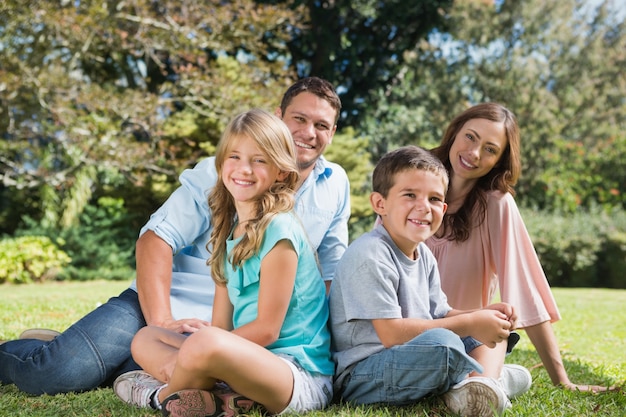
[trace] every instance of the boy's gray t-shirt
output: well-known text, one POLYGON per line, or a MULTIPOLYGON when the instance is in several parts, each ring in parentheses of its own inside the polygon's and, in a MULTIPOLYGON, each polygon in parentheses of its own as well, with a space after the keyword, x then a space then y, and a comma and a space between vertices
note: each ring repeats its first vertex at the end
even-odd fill
POLYGON ((416 261, 408 258, 395 244, 383 226, 379 224, 376 228, 355 240, 349 247, 338 264, 330 293, 330 317, 333 346, 333 356, 337 364, 335 387, 340 387, 345 376, 352 365, 384 349, 370 320, 377 319, 408 318, 432 319, 444 317, 451 309, 442 290, 436 260, 424 243, 418 244, 416 261))

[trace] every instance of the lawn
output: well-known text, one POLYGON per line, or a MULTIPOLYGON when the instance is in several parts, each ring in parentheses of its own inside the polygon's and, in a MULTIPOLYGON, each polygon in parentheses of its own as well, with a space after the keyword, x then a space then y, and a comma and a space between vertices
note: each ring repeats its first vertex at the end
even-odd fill
MULTIPOLYGON (((545 416, 626 416, 626 395, 624 388, 626 377, 626 290, 570 289, 555 288, 554 293, 564 319, 554 325, 562 354, 571 379, 576 382, 620 385, 623 391, 596 395, 570 392, 553 387, 533 347, 522 330, 521 341, 506 362, 522 364, 531 370, 534 382, 530 391, 513 401, 513 408, 505 415, 530 417, 545 416)), ((98 282, 54 283, 23 285, 0 285, 0 341, 17 337, 22 330, 32 327, 45 327, 63 330, 74 321, 128 286, 127 282, 98 282)), ((22 416, 26 417, 53 416, 107 416, 124 417, 159 416, 156 412, 134 409, 119 401, 110 388, 102 388, 89 393, 34 397, 22 394, 13 386, 0 386, 0 416, 22 416)), ((442 402, 436 398, 430 398, 410 407, 354 407, 335 405, 323 412, 313 412, 306 415, 312 417, 340 416, 345 417, 450 416, 442 402)))

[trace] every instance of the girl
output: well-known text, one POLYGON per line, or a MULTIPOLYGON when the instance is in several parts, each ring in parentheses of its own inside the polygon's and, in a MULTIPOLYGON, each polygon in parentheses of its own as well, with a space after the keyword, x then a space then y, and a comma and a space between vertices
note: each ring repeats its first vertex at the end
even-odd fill
POLYGON ((299 221, 292 211, 298 175, 295 149, 289 130, 280 119, 262 110, 251 110, 236 117, 228 126, 218 146, 216 157, 218 180, 209 197, 214 226, 208 246, 213 248, 209 263, 216 287, 211 327, 203 328, 187 337, 161 328, 146 327, 135 336, 132 346, 133 357, 144 370, 168 385, 136 377, 116 382, 115 392, 127 402, 142 406, 148 396, 154 408, 161 408, 164 416, 176 416, 194 413, 205 416, 237 415, 257 403, 273 414, 286 411, 301 412, 324 408, 331 398, 334 365, 330 356, 330 336, 327 327, 328 311, 324 285, 317 267, 316 259, 299 221))
MULTIPOLYGON (((450 175, 450 186, 447 197, 448 208, 439 231, 426 242, 438 260, 442 286, 450 304, 457 309, 477 309, 491 303, 499 287, 501 300, 514 306, 518 315, 518 327, 523 328, 536 348, 553 383, 574 390, 598 392, 608 389, 604 387, 574 384, 570 381, 563 364, 551 323, 561 318, 546 278, 513 197, 513 188, 520 174, 520 134, 515 115, 503 106, 495 103, 483 103, 470 108, 457 116, 448 126, 440 146, 432 150, 444 163, 450 175)), ((485 367, 485 373, 500 374, 507 344, 501 342, 499 347, 489 352, 489 357, 477 358, 485 367)))

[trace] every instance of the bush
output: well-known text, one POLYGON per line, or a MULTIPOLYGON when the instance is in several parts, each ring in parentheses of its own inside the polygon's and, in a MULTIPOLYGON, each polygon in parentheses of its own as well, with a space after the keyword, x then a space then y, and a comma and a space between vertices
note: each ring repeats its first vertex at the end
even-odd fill
POLYGON ((40 282, 49 279, 54 279, 59 274, 63 267, 70 263, 71 259, 65 252, 61 250, 46 236, 24 236, 20 237, 0 240, 0 283, 23 283, 40 282))
POLYGON ((51 237, 56 236, 61 237, 60 248, 68 254, 72 260, 69 265, 58 273, 56 278, 60 280, 91 280, 95 279, 124 280, 131 278, 134 272, 134 245, 138 231, 130 228, 131 216, 126 212, 123 200, 109 197, 103 197, 98 200, 98 205, 88 205, 79 218, 79 224, 65 229, 54 229, 44 228, 32 219, 24 219, 28 227, 15 233, 22 235, 40 234, 51 237))
POLYGON ((614 210, 609 213, 597 208, 589 210, 580 210, 573 214, 566 215, 522 209, 522 214, 548 279, 552 286, 567 287, 595 287, 626 288, 626 280, 623 273, 626 266, 626 212, 622 210, 614 210))

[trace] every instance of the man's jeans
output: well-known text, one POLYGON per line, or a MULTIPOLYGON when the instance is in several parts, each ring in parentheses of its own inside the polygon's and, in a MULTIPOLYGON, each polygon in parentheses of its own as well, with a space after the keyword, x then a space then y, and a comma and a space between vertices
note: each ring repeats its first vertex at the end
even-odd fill
POLYGON ((5 384, 15 384, 20 390, 35 395, 85 391, 110 384, 119 374, 140 368, 132 359, 130 349, 131 341, 138 330, 146 325, 139 303, 137 292, 128 288, 118 296, 112 298, 74 324, 53 340, 49 342, 31 339, 9 341, 0 345, 0 383, 5 384))
POLYGON ((464 343, 458 335, 446 329, 437 328, 426 331, 405 344, 386 349, 363 360, 356 365, 344 382, 341 393, 344 400, 356 404, 386 403, 393 405, 402 405, 410 403, 430 394, 437 395, 448 391, 451 386, 461 381, 473 370, 482 372, 482 366, 472 358, 467 355, 464 343))

